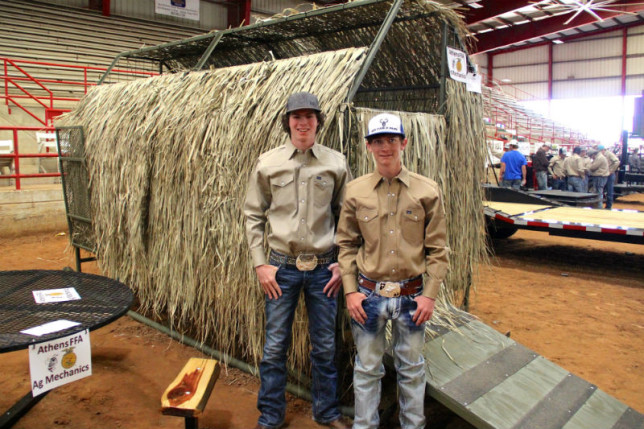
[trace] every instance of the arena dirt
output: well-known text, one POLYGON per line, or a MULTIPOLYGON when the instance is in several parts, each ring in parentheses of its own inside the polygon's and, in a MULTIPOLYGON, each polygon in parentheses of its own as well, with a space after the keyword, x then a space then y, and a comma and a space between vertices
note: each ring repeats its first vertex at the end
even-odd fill
MULTIPOLYGON (((552 237, 543 232, 520 231, 509 239, 493 243, 494 255, 491 266, 481 268, 470 310, 486 323, 573 373, 587 380, 640 412, 644 410, 644 246, 589 240, 552 237)), ((53 390, 16 424, 15 428, 182 428, 184 424, 181 418, 162 415, 159 410, 161 394, 189 358, 202 354, 128 317, 123 318, 92 333, 93 376, 53 390)), ((200 422, 200 428, 254 428, 258 414, 255 405, 259 384, 256 378, 233 368, 223 370, 200 422)), ((0 238, 0 270, 25 269, 61 269, 66 266, 74 267, 73 256, 68 246, 68 239, 60 230, 10 239, 0 238)), ((29 372, 27 350, 0 355, 0 410, 6 410, 29 391, 29 372)), ((310 403, 290 396, 287 420, 289 428, 320 428, 311 419, 310 403)), ((614 207, 644 210, 644 195, 638 193, 619 200, 614 207)), ((82 271, 98 273, 95 263, 85 263, 82 271)))

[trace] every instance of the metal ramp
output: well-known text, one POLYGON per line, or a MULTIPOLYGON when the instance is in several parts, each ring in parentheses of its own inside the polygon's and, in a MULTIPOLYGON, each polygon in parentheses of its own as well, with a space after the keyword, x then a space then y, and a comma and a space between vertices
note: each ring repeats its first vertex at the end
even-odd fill
POLYGON ((478 428, 585 429, 611 429, 644 428, 644 416, 601 390, 479 321, 475 317, 457 309, 451 309, 452 317, 457 320, 456 327, 451 329, 431 324, 429 328, 435 335, 425 346, 424 354, 428 365, 426 374, 428 393, 459 416, 478 428))

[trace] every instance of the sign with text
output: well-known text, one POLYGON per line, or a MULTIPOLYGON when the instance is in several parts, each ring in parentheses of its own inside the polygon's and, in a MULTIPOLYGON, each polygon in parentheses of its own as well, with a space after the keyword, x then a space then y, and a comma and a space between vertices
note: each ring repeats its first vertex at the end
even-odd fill
POLYGON ((448 65, 450 76, 453 79, 460 82, 467 83, 467 57, 466 53, 449 47, 447 47, 447 53, 448 65))
POLYGON ((200 21, 200 13, 199 15, 200 5, 199 0, 155 0, 155 13, 160 14, 174 16, 174 17, 200 21))
POLYGON ((74 287, 69 287, 67 288, 56 289, 42 290, 36 290, 32 291, 33 297, 34 295, 35 302, 39 304, 44 303, 61 302, 82 299, 74 287))
POLYGON ((86 377, 92 374, 89 331, 85 330, 65 337, 29 346, 29 358, 32 392, 33 397, 57 387, 86 377))

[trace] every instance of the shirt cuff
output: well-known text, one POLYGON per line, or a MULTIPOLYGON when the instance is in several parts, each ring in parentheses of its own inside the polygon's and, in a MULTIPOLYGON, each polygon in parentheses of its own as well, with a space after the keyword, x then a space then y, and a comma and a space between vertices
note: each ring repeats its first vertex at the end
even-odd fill
POLYGON ((358 290, 358 286, 356 276, 352 274, 342 275, 342 281, 344 293, 345 295, 349 293, 357 292, 358 290))
POLYGON ((252 259, 254 266, 255 267, 267 264, 267 261, 265 251, 263 247, 256 247, 250 249, 252 259))
POLYGON ((442 281, 435 279, 429 278, 425 284, 423 288, 422 296, 430 298, 435 299, 438 295, 442 281))

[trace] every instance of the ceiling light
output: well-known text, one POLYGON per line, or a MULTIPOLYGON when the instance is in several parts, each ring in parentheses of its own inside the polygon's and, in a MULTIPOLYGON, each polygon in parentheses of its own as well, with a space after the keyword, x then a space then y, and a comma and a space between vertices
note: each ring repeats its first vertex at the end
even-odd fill
POLYGON ((551 41, 555 44, 561 44, 565 43, 563 41, 559 39, 556 39, 551 41))

